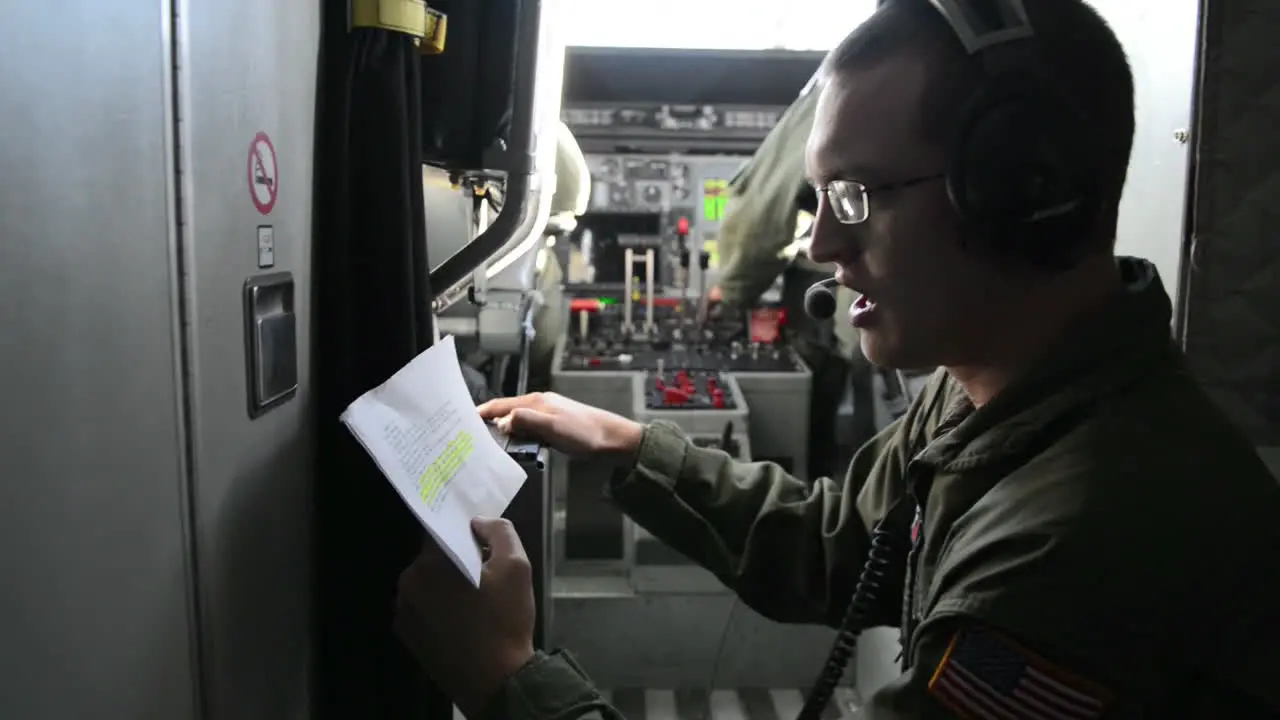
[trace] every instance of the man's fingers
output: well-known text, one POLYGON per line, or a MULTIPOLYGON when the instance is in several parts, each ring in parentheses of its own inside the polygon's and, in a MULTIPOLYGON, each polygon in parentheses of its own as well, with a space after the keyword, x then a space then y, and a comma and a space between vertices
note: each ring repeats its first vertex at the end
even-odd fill
POLYGON ((524 407, 518 407, 497 421, 497 426, 502 433, 509 435, 516 435, 545 441, 549 442, 552 438, 551 432, 554 419, 551 415, 532 409, 524 407))
POLYGON ((481 417, 486 420, 494 420, 508 415, 517 409, 523 408, 530 409, 538 409, 544 407, 546 400, 546 395, 542 393, 531 393, 520 396, 500 398, 490 400, 476 407, 481 417))
POLYGON ((519 397, 510 397, 493 399, 481 404, 477 407, 477 411, 482 419, 489 420, 500 418, 507 415, 522 404, 524 396, 519 397))
POLYGON ((523 557, 525 554, 522 543, 514 527, 509 521, 502 519, 474 518, 471 524, 473 532, 481 545, 488 548, 488 558, 500 558, 523 557))

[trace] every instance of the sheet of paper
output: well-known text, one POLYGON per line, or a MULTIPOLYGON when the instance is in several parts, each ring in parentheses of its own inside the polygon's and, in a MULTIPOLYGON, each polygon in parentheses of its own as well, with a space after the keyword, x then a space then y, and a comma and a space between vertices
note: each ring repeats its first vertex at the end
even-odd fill
POLYGON ((452 337, 446 337, 410 362, 386 382, 361 396, 346 409, 341 418, 431 535, 475 586, 479 584, 482 560, 480 550, 470 527, 471 520, 478 516, 497 518, 504 512, 526 479, 525 472, 495 441, 477 412, 464 380, 452 337))

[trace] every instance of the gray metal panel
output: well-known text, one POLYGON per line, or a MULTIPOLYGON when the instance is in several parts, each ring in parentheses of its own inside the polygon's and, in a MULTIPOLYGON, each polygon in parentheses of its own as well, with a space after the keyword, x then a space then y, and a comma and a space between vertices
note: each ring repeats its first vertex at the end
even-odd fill
POLYGON ((8 720, 181 720, 196 717, 185 516, 185 480, 177 341, 176 277, 170 218, 169 30, 165 3, 104 3, 99 0, 69 0, 52 8, 43 2, 8 3, 0 31, 0 350, 0 383, 5 399, 0 415, 0 571, 0 716, 8 720))
POLYGON ((291 720, 307 716, 307 682, 310 658, 311 518, 311 394, 310 390, 311 232, 316 79, 321 7, 310 0, 229 0, 184 5, 181 54, 182 161, 185 168, 183 205, 190 292, 199 585, 203 604, 204 668, 210 715, 214 720, 291 720), (298 321, 298 395, 254 421, 248 415, 241 288, 246 278, 262 273, 283 271, 293 274, 298 321), (266 216, 257 210, 249 192, 250 145, 258 132, 266 132, 276 153, 278 200, 266 216), (256 238, 259 225, 272 225, 276 242, 274 269, 259 268, 256 238))
POLYGON ((424 165, 423 172, 423 183, 428 257, 433 267, 438 267, 474 237, 476 233, 472 198, 467 196, 469 192, 452 186, 447 171, 424 165))
POLYGON ((812 397, 812 373, 792 350, 788 350, 800 368, 798 372, 774 373, 731 373, 732 377, 738 382, 749 407, 755 409, 751 416, 750 440, 754 460, 790 461, 789 473, 799 478, 810 479, 808 464, 808 449, 810 409, 812 397))
POLYGON ((1092 0, 1091 4, 1108 20, 1127 52, 1134 77, 1136 131, 1127 181, 1121 203, 1116 252, 1143 257, 1155 263, 1168 292, 1176 299, 1183 251, 1186 200, 1189 174, 1190 146, 1178 138, 1190 128, 1196 72, 1196 43, 1200 0, 1092 0))
POLYGON ((1231 417, 1262 447, 1280 447, 1280 244, 1276 240, 1276 209, 1280 196, 1280 135, 1274 131, 1278 118, 1276 97, 1280 96, 1280 50, 1274 40, 1280 29, 1280 4, 1272 0, 1221 0, 1210 4, 1204 21, 1199 122, 1196 130, 1197 162, 1195 184, 1192 268, 1187 276, 1184 342, 1193 370, 1231 417))

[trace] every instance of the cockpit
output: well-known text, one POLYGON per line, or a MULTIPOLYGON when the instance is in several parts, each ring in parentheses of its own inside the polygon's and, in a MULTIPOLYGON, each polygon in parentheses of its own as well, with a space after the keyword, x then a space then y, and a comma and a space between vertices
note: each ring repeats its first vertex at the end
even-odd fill
MULTIPOLYGON (((832 273, 805 252, 817 201, 797 162, 816 74, 827 52, 874 11, 878 0, 646 0, 397 0, 114 3, 67 0, 57 18, 22 2, 0 25, 0 102, 7 110, 0 150, 0 286, 9 307, 0 362, 6 385, 3 527, 5 669, 0 706, 16 718, 448 718, 453 704, 429 685, 391 632, 396 578, 423 546, 423 527, 338 419, 350 403, 450 336, 472 400, 550 391, 641 421, 671 421, 695 442, 811 480, 841 474, 859 445, 905 412, 931 371, 892 373, 862 360, 849 324, 806 314, 806 292, 832 273)), ((1126 46, 1137 83, 1137 135, 1120 213, 1118 251, 1151 259, 1176 300, 1174 329, 1194 371, 1272 465, 1280 468, 1276 298, 1269 150, 1272 144, 1275 16, 1272 0, 1238 0, 1246 9, 1226 13, 1219 0, 1092 0, 1126 46)), ((746 607, 718 580, 619 512, 601 490, 613 467, 494 434, 527 478, 508 510, 533 564, 540 649, 566 646, 627 718, 795 718, 836 637, 830 628, 782 626, 746 607)), ((852 717, 860 698, 896 675, 897 634, 871 630, 840 677, 827 718, 852 717)))

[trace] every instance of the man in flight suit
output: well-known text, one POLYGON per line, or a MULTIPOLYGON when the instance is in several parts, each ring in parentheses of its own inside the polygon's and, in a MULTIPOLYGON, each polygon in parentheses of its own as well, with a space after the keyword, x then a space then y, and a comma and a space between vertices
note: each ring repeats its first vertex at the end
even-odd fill
MULTIPOLYGON (((863 295, 850 314, 869 360, 891 367, 941 366, 932 383, 905 415, 858 452, 843 481, 800 482, 772 464, 735 462, 722 452, 694 447, 672 424, 643 425, 554 395, 492 400, 479 410, 507 430, 537 436, 563 452, 611 454, 625 470, 607 482, 619 507, 661 539, 709 569, 759 613, 783 622, 839 624, 867 559, 873 527, 885 534, 906 572, 885 575, 880 618, 903 627, 903 675, 868 698, 856 716, 870 720, 957 718, 1264 718, 1280 714, 1280 487, 1250 445, 1194 381, 1170 336, 1171 302, 1151 263, 1112 255, 1116 221, 1133 135, 1133 85, 1126 59, 1112 32, 1082 0, 1024 0, 1046 76, 1079 110, 1085 184, 1097 192, 1080 211, 997 238, 961 217, 941 173, 957 161, 952 119, 985 76, 967 58, 948 22, 928 0, 892 0, 849 37, 832 55, 805 158, 809 177, 822 192, 812 248, 816 260, 836 263, 838 281, 863 295)), ((475 529, 489 556, 477 591, 430 545, 400 579, 398 629, 424 666, 471 717, 543 720, 617 716, 563 650, 547 654, 532 649, 533 600, 527 559, 509 524, 477 519, 475 529)))

